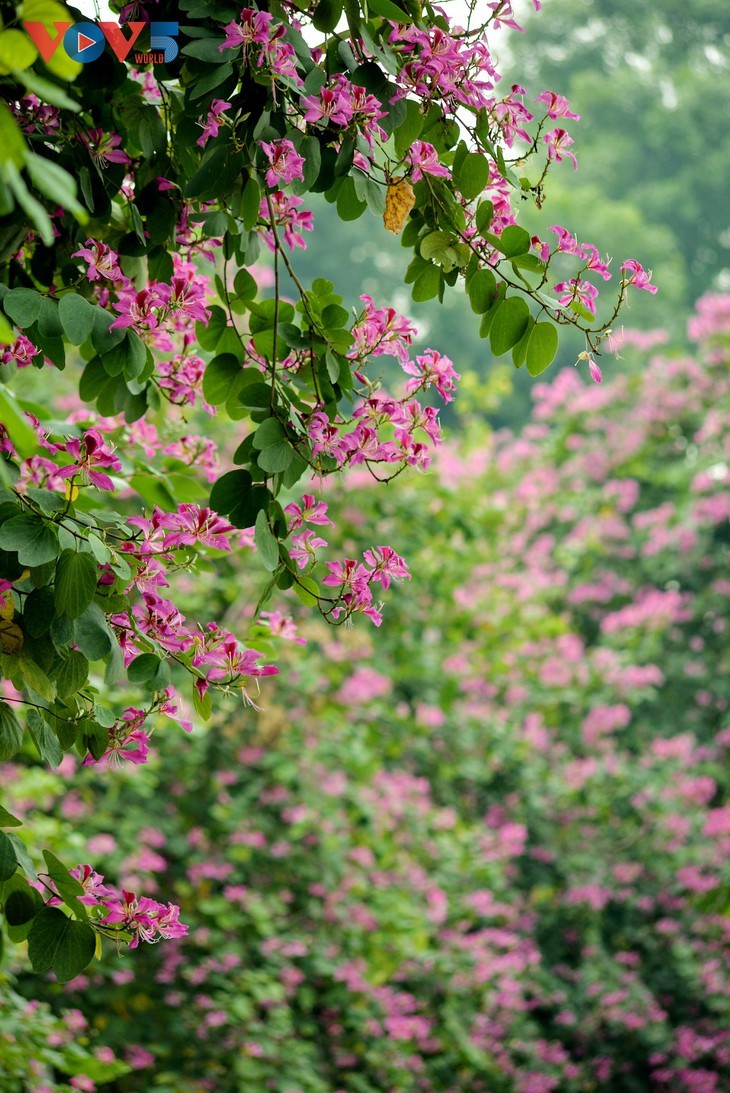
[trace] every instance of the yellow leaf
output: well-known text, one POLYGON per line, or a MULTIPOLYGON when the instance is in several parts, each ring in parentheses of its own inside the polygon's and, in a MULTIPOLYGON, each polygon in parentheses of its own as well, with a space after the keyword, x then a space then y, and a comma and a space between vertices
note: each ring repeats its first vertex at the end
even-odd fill
POLYGON ((383 218, 384 225, 387 230, 396 235, 400 233, 408 218, 409 214, 415 203, 414 190, 406 178, 393 179, 387 188, 385 207, 383 218))
POLYGON ((12 621, 4 619, 0 621, 0 647, 3 653, 12 655, 17 653, 23 645, 24 640, 24 636, 22 631, 18 625, 12 621))
POLYGON ((65 500, 75 501, 78 497, 79 493, 78 487, 71 482, 67 481, 65 487, 65 500))
POLYGON ((14 617, 15 610, 11 592, 9 591, 0 594, 0 619, 6 620, 10 620, 14 617))

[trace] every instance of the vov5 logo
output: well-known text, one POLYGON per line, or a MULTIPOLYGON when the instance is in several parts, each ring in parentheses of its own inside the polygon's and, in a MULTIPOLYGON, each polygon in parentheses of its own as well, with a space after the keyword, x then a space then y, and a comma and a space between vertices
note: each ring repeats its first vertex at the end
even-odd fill
POLYGON ((97 23, 85 22, 74 24, 70 22, 53 22, 54 38, 45 22, 23 22, 24 28, 35 44, 41 56, 47 64, 62 43, 65 51, 70 58, 83 64, 92 62, 100 57, 108 43, 117 59, 122 63, 126 60, 143 30, 148 26, 150 30, 150 51, 134 53, 134 63, 166 63, 172 61, 178 54, 177 38, 180 25, 176 22, 129 22, 124 25, 124 30, 117 23, 101 21, 97 23))

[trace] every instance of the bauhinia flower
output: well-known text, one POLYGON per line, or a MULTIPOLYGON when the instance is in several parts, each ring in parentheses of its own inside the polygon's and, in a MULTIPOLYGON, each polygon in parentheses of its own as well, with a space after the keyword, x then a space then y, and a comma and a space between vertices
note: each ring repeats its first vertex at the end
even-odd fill
POLYGON ((629 276, 624 278, 625 285, 645 290, 652 294, 656 294, 658 287, 650 283, 652 274, 652 271, 646 271, 639 262, 633 259, 629 259, 622 264, 621 270, 629 274, 629 276))
MULTIPOLYGON (((100 489, 113 491, 115 487, 110 477, 98 468, 105 468, 117 471, 121 471, 121 463, 105 445, 103 437, 97 429, 89 429, 80 440, 73 438, 66 443, 65 450, 75 461, 57 471, 60 478, 71 478, 80 477, 100 489)), ((64 445, 59 445, 58 450, 64 450, 64 445)))
POLYGON ((291 141, 284 139, 272 142, 258 141, 269 162, 270 166, 266 173, 265 178, 268 185, 277 189, 287 185, 297 179, 302 179, 304 159, 296 151, 291 141))

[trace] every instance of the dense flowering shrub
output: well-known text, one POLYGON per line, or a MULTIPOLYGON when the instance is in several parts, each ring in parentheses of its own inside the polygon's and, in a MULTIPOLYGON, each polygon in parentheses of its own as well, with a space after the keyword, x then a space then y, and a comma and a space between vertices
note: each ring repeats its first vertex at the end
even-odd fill
MULTIPOLYGON (((272 611, 272 628, 288 639, 261 711, 216 716, 209 732, 171 740, 149 764, 116 773, 63 767, 68 778, 16 765, 14 811, 44 807, 48 838, 60 854, 101 854, 126 888, 174 897, 191 927, 188 935, 164 947, 140 947, 133 966, 102 964, 46 996, 88 1014, 97 1041, 122 1058, 132 1038, 136 1073, 116 1079, 112 1089, 206 1090, 285 1089, 307 1093, 464 1090, 515 1093, 627 1089, 672 1093, 720 1093, 729 1082, 730 841, 728 603, 730 392, 726 297, 701 300, 690 330, 701 342, 696 358, 662 352, 598 388, 571 368, 536 389, 534 420, 518 435, 491 435, 462 407, 462 439, 443 445, 427 476, 398 479, 386 492, 349 477, 326 515, 314 494, 291 510, 295 520, 308 513, 342 552, 356 556, 373 521, 404 544, 417 579, 394 589, 382 628, 331 629, 303 614, 297 625, 272 611), (53 818, 74 818, 73 836, 53 818)), ((207 597, 205 578, 193 594, 207 597)))
MULTIPOLYGON (((305 195, 322 193, 346 223, 368 212, 377 231, 397 233, 413 257, 403 275, 418 301, 463 288, 492 351, 537 376, 555 358, 560 325, 584 330, 587 367, 600 380, 595 360, 628 293, 657 290, 636 259, 620 263, 614 300, 598 313, 598 283, 613 276, 596 247, 556 224, 534 237, 517 222, 522 199, 542 205, 551 167, 577 161, 566 126, 578 118, 562 95, 546 89, 531 100, 519 84, 501 92, 493 44, 496 33, 517 26, 509 0, 468 7, 463 27, 429 4, 381 0, 262 3, 235 11, 217 0, 184 0, 185 27, 165 4, 125 5, 118 22, 74 23, 75 13, 56 0, 28 0, 18 9, 8 3, 0 33, 0 341, 3 346, 0 381, 0 762, 32 750, 54 769, 76 752, 86 770, 147 763, 152 732, 167 718, 187 729, 211 716, 214 697, 234 693, 254 707, 262 678, 273 676, 277 619, 261 614, 275 589, 290 590, 335 626, 361 614, 381 625, 381 593, 410 573, 408 562, 377 528, 355 556, 326 557, 330 520, 308 483, 359 469, 382 482, 428 466, 442 437, 435 399, 450 403, 459 374, 450 358, 436 350, 412 351, 414 326, 391 307, 364 294, 354 315, 347 312, 334 284, 320 277, 304 286, 294 257, 315 225, 305 195), (186 594, 193 572, 230 571, 252 554, 270 578, 242 627, 232 630, 211 605, 186 594), (383 384, 383 358, 393 358, 408 381, 383 384)), ((43 867, 14 828, 20 818, 0 812, 0 902, 12 941, 25 942, 35 971, 68 981, 88 965, 104 935, 127 945, 185 935, 176 906, 131 887, 104 887, 107 866, 84 853, 72 868, 46 849, 43 867)))

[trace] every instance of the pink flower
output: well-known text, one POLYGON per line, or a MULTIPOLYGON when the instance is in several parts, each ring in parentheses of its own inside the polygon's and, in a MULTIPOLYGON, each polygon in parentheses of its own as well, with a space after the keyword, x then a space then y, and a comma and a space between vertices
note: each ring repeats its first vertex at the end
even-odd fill
POLYGON ((421 179, 424 173, 434 176, 448 178, 452 176, 448 168, 439 162, 438 154, 434 146, 427 142, 415 140, 406 154, 406 160, 412 167, 411 179, 415 182, 421 179))
POLYGON ((595 317, 596 309, 595 301, 598 295, 598 289, 589 282, 576 277, 570 279, 566 282, 559 282, 554 287, 554 292, 559 295, 559 304, 568 306, 575 300, 595 317))
POLYGON ((589 373, 592 379, 597 383, 602 383, 602 373, 600 367, 593 358, 589 357, 588 364, 589 373))
POLYGON ((325 502, 316 500, 315 496, 305 493, 302 498, 302 504, 291 503, 284 508, 284 512, 292 516, 289 524, 290 532, 301 526, 304 522, 322 526, 328 525, 334 526, 332 521, 326 515, 328 506, 325 502))
POLYGON ((205 146, 208 140, 212 137, 216 137, 223 123, 224 111, 230 108, 232 104, 224 100, 214 99, 209 108, 208 116, 203 126, 203 130, 201 136, 197 139, 196 144, 201 147, 205 146))
POLYGON ((129 155, 120 148, 122 141, 121 136, 115 133, 105 133, 101 128, 94 128, 79 136, 79 140, 86 146, 93 159, 97 161, 103 168, 110 163, 127 164, 132 163, 129 155))
POLYGON ((106 244, 88 238, 86 243, 70 257, 82 257, 88 266, 87 275, 89 282, 103 278, 116 282, 127 280, 119 266, 119 259, 117 253, 106 244))
POLYGON ((321 122, 327 124, 332 123, 346 127, 353 118, 353 108, 341 89, 324 87, 321 91, 319 97, 314 96, 304 96, 300 102, 305 109, 304 119, 306 123, 315 124, 321 122))
POLYGON ((136 765, 147 763, 150 736, 141 727, 148 715, 145 711, 129 707, 109 730, 108 748, 97 761, 90 753, 85 757, 82 765, 87 767, 102 764, 119 764, 122 759, 136 765))
POLYGON ((652 294, 656 294, 658 287, 650 283, 652 271, 645 271, 639 262, 633 259, 629 259, 620 266, 622 271, 628 272, 630 276, 624 278, 624 284, 628 286, 632 284, 635 288, 645 290, 652 294))
POLYGON ((533 102, 544 102, 547 106, 547 113, 548 117, 554 120, 562 117, 567 119, 580 120, 580 115, 573 113, 569 110, 569 103, 568 99, 552 91, 544 90, 533 102))
POLYGON ((40 351, 26 336, 21 334, 16 340, 13 345, 3 352, 0 362, 4 365, 12 362, 21 368, 29 366, 40 351))
MULTIPOLYGON (((100 489, 113 491, 115 487, 110 476, 93 468, 102 467, 117 471, 121 471, 121 463, 104 445, 103 438, 97 429, 90 429, 80 440, 73 438, 65 444, 65 450, 76 461, 58 470, 57 475, 62 478, 71 478, 79 475, 100 489)), ((60 445, 58 450, 64 450, 64 446, 60 445)))
POLYGON ((93 870, 89 864, 83 864, 74 869, 69 870, 71 876, 78 880, 84 889, 84 894, 78 897, 80 903, 90 907, 99 905, 103 900, 114 896, 113 890, 103 884, 104 877, 93 870))
POLYGON ((303 169, 304 159, 296 151, 291 141, 284 139, 271 142, 259 141, 259 145, 264 151, 270 164, 265 176, 267 184, 273 188, 278 188, 287 185, 296 179, 303 179, 303 169))
POLYGON ((393 549, 387 546, 380 546, 364 551, 364 559, 369 566, 373 567, 369 578, 371 582, 380 582, 384 590, 388 589, 392 580, 405 579, 411 579, 411 575, 405 562, 393 549))
POLYGON ((561 162, 566 156, 573 161, 574 169, 578 166, 575 154, 567 150, 573 145, 574 141, 563 128, 556 128, 543 137, 543 143, 547 145, 548 153, 548 161, 561 162))
MULTIPOLYGON (((282 191, 278 190, 262 200, 259 215, 264 222, 271 223, 269 205, 270 201, 274 222, 277 228, 283 228, 285 242, 288 247, 306 249, 306 244, 302 236, 297 232, 313 230, 313 212, 299 208, 303 203, 303 198, 293 195, 285 195, 282 191)), ((267 231, 263 233, 264 240, 271 251, 275 251, 275 243, 273 232, 267 231)))
POLYGON ((455 387, 455 382, 461 378, 460 374, 456 373, 452 361, 447 357, 442 355, 437 351, 429 349, 426 353, 416 358, 416 363, 410 362, 403 365, 403 369, 407 374, 418 377, 407 382, 406 391, 409 394, 422 386, 427 388, 433 384, 445 403, 452 401, 452 393, 455 387))

